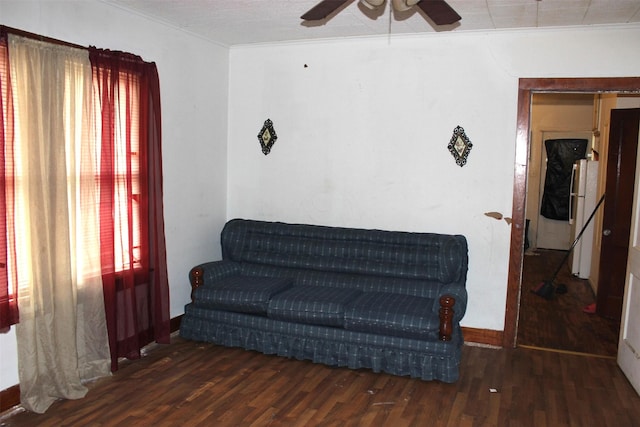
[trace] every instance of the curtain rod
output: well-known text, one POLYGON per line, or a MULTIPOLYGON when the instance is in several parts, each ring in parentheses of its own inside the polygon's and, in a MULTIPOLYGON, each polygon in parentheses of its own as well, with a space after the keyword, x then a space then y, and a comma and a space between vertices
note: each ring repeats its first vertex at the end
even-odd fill
MULTIPOLYGON (((67 42, 57 39, 48 37, 2 25, 0 25, 0 37, 10 33, 19 36, 53 44, 84 50, 90 50, 89 47, 67 42)), ((153 64, 153 62, 148 62, 138 55, 130 53, 118 51, 113 51, 106 49, 96 49, 98 55, 107 57, 111 54, 120 54, 119 59, 133 63, 153 64)), ((91 48, 95 48, 92 45, 91 48)))
POLYGON ((0 35, 5 35, 10 33, 16 35, 36 40, 63 46, 75 48, 80 49, 88 50, 87 47, 67 42, 52 38, 21 30, 10 27, 4 25, 0 25, 0 35))

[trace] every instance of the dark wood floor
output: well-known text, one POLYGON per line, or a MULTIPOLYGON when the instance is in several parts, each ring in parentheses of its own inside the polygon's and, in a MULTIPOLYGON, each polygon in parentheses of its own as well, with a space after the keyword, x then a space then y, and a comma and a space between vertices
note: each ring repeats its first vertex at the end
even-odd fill
POLYGON ((311 363, 188 341, 173 336, 171 345, 157 346, 143 359, 125 364, 115 375, 92 384, 88 395, 82 400, 56 402, 45 415, 22 412, 4 420, 3 426, 344 426, 611 426, 617 427, 640 425, 640 398, 631 387, 613 360, 526 349, 496 349, 464 346, 460 380, 454 384, 444 384, 344 368, 332 368, 311 363))
POLYGON ((606 357, 591 357, 521 348, 500 350, 469 346, 464 347, 460 381, 454 384, 422 381, 359 370, 340 369, 245 351, 186 341, 174 336, 171 346, 157 346, 142 360, 126 363, 115 375, 92 384, 88 396, 81 400, 56 402, 45 415, 22 412, 0 421, 0 426, 120 426, 124 425, 183 426, 353 426, 360 425, 431 426, 640 426, 640 398, 627 381, 615 362, 619 324, 581 311, 595 299, 587 281, 572 277, 566 264, 555 282, 567 284, 568 292, 549 301, 532 294, 529 289, 551 276, 564 255, 561 251, 542 251, 525 257, 518 337, 519 345, 593 354, 606 357))
POLYGON ((565 251, 545 250, 536 250, 534 255, 524 255, 523 279, 517 341, 519 345, 524 345, 614 357, 616 355, 619 329, 619 322, 603 318, 597 315, 583 313, 583 307, 595 302, 595 297, 587 280, 579 279, 571 275, 568 263, 563 264, 555 283, 567 285, 567 294, 556 295, 554 299, 549 301, 530 292, 530 290, 544 280, 549 280, 565 255, 565 251))

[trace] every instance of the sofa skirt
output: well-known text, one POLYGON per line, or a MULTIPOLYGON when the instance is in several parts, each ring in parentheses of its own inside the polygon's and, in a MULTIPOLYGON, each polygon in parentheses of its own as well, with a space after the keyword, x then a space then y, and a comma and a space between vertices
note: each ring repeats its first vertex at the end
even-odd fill
POLYGON ((448 383, 456 382, 459 377, 459 367, 463 342, 461 330, 457 328, 451 341, 430 341, 351 331, 339 328, 281 321, 255 315, 222 311, 197 307, 193 304, 187 304, 181 323, 180 334, 184 339, 213 343, 229 347, 238 347, 300 360, 308 360, 330 366, 343 367, 354 369, 367 368, 377 373, 382 372, 400 376, 408 376, 425 380, 437 380, 448 383))

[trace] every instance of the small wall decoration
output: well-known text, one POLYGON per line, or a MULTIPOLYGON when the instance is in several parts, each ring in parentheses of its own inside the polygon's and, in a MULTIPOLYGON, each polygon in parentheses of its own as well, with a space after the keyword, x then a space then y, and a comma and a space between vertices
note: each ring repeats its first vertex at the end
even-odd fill
POLYGON ((257 134, 262 151, 265 155, 269 154, 272 147, 275 143, 277 139, 277 135, 274 129, 272 121, 268 118, 264 123, 264 124, 258 135, 257 134))
POLYGON ((450 141, 448 145, 448 149, 451 153, 455 160, 457 165, 461 167, 465 165, 470 151, 473 145, 472 144, 467 137, 463 128, 458 125, 454 130, 450 141))

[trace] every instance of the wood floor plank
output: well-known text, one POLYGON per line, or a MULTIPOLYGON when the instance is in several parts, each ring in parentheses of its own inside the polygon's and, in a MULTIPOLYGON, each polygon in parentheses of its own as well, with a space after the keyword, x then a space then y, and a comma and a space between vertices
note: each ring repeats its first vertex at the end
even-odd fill
POLYGON ((1 426, 121 426, 126 425, 162 427, 185 426, 337 426, 480 426, 640 426, 640 399, 612 359, 525 349, 495 349, 467 346, 463 350, 460 381, 450 384, 374 373, 370 371, 331 367, 236 349, 192 342, 174 336, 170 345, 156 347, 140 360, 123 363, 121 369, 112 376, 92 383, 86 397, 76 401, 67 400, 54 403, 45 415, 23 412, 1 420, 1 426))

